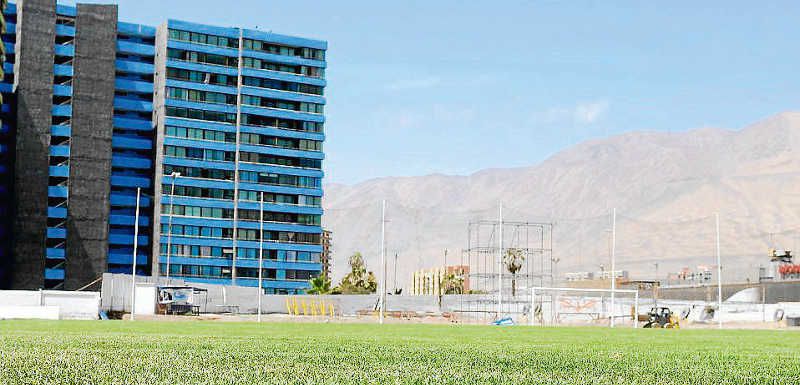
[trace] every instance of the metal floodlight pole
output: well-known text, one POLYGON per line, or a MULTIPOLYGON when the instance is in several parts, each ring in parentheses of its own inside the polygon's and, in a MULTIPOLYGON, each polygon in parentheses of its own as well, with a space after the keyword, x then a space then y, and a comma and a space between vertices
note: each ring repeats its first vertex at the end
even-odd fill
POLYGON ((169 175, 173 178, 172 179, 170 197, 170 203, 168 223, 167 249, 166 262, 166 279, 169 280, 170 275, 171 253, 171 242, 172 234, 173 226, 172 228, 173 216, 173 205, 174 195, 175 183, 177 179, 181 174, 177 172, 174 172, 169 175))
POLYGON ((502 318, 502 296, 503 262, 503 215, 502 210, 503 206, 501 201, 499 208, 499 220, 498 243, 498 302, 497 317, 498 319, 502 318))
POLYGON ((615 275, 616 269, 615 261, 616 243, 616 210, 615 207, 612 211, 612 232, 611 265, 611 304, 610 325, 613 329, 615 326, 615 317, 614 319, 615 303, 616 279, 615 275))
POLYGON ((397 267, 398 253, 395 253, 394 260, 394 278, 393 291, 396 295, 397 293, 397 267))
POLYGON ((716 231, 716 248, 717 264, 718 286, 718 327, 722 329, 722 288, 721 265, 720 236, 719 213, 715 213, 716 231))
POLYGON ((131 321, 135 320, 135 311, 136 289, 135 283, 136 279, 137 254, 138 252, 138 242, 139 220, 140 205, 141 187, 137 188, 136 204, 135 215, 134 232, 132 264, 131 307, 131 321))
POLYGON ((382 202, 381 219, 381 236, 380 253, 382 274, 380 286, 379 300, 380 304, 379 309, 379 323, 383 325, 385 308, 386 271, 385 267, 386 263, 385 248, 385 234, 386 212, 386 202, 385 198, 382 202))
POLYGON ((260 233, 259 242, 259 252, 258 275, 258 288, 257 292, 258 298, 257 322, 261 322, 262 314, 262 306, 263 274, 263 250, 264 232, 263 226, 264 196, 263 190, 260 194, 260 205, 259 228, 260 233))
POLYGON ((535 288, 531 288, 531 297, 529 323, 531 326, 535 325, 535 307, 536 301, 535 303, 536 290, 535 288))

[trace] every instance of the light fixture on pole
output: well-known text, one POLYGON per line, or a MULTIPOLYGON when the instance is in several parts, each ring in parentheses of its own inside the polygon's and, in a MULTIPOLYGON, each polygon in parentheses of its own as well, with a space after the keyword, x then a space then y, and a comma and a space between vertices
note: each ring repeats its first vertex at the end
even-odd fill
POLYGON ((166 264, 166 277, 168 281, 170 274, 171 252, 172 225, 173 217, 173 204, 175 185, 176 179, 182 175, 178 172, 173 172, 169 175, 172 179, 171 185, 169 214, 168 223, 167 247, 166 264))
POLYGON ((140 205, 141 188, 137 188, 135 216, 134 231, 132 264, 131 299, 131 320, 135 320, 136 283, 136 268, 137 264, 138 242, 139 219, 140 205))

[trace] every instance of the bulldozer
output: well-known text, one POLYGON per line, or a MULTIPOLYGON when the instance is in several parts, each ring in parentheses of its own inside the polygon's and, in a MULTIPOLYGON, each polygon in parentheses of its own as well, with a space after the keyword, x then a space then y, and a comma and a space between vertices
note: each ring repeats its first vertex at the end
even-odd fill
POLYGON ((680 328, 678 317, 667 307, 653 307, 647 314, 648 317, 643 327, 646 328, 669 328, 676 329, 680 328))

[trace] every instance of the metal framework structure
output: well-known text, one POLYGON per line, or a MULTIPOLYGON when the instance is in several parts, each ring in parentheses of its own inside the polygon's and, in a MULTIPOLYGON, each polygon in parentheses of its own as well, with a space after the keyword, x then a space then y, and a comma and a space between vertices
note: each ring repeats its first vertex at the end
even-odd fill
POLYGON ((460 264, 469 266, 470 291, 460 295, 457 313, 464 322, 487 322, 507 317, 526 317, 530 310, 530 287, 552 285, 554 280, 553 269, 554 261, 552 253, 552 223, 508 221, 502 221, 502 212, 499 220, 482 220, 470 222, 468 226, 468 247, 462 250, 460 264))

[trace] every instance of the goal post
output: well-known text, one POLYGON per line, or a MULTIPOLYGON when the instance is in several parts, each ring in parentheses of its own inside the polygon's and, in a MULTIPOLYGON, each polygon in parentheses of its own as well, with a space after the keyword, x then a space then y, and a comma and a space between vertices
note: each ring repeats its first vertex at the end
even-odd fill
MULTIPOLYGON (((633 328, 638 327, 639 315, 639 290, 621 289, 579 288, 559 287, 531 287, 530 292, 530 301, 528 318, 530 325, 555 325, 563 323, 573 324, 602 322, 610 319, 630 320, 633 328)), ((615 323, 609 322, 612 327, 615 323)))

